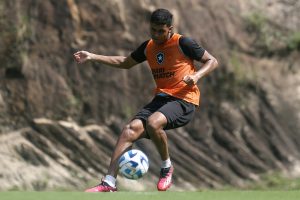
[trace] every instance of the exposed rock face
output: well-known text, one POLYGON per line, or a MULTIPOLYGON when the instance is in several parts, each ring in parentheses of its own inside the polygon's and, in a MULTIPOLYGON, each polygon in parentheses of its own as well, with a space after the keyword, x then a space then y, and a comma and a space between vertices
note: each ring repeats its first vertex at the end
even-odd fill
MULTIPOLYGON (((82 49, 108 55, 127 55, 149 37, 147 18, 155 8, 164 7, 172 11, 175 18, 175 31, 192 37, 217 58, 220 64, 218 69, 199 83, 202 94, 201 105, 193 121, 185 127, 168 132, 171 157, 175 167, 174 189, 197 189, 205 187, 218 188, 228 184, 239 187, 245 187, 248 181, 259 181, 260 175, 272 171, 279 171, 295 176, 299 165, 300 151, 300 102, 299 15, 300 1, 233 1, 163 1, 99 1, 93 0, 77 2, 73 0, 55 1, 26 1, 6 0, 0 2, 0 180, 0 190, 19 188, 40 190, 58 188, 83 189, 90 180, 97 181, 105 173, 115 142, 124 124, 146 103, 151 100, 154 86, 149 69, 145 63, 128 70, 117 70, 94 63, 78 65, 73 61, 72 54, 76 51, 82 49)), ((151 162, 149 174, 140 182, 138 190, 155 189, 160 161, 158 154, 150 140, 143 140, 136 143, 136 148, 140 148, 148 154, 151 162)), ((121 178, 119 183, 121 188, 126 186, 126 180, 121 178)))

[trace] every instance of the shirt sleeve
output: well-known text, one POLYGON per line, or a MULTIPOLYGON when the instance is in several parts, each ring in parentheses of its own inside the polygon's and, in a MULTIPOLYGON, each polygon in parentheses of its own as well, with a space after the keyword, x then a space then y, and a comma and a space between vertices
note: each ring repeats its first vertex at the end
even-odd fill
POLYGON ((145 50, 147 45, 149 41, 148 39, 147 41, 143 42, 136 50, 131 53, 131 56, 136 62, 141 63, 145 61, 146 59, 145 50))
POLYGON ((194 60, 201 61, 201 59, 205 52, 205 49, 200 46, 192 39, 191 38, 182 36, 179 40, 179 44, 181 49, 186 56, 194 60))

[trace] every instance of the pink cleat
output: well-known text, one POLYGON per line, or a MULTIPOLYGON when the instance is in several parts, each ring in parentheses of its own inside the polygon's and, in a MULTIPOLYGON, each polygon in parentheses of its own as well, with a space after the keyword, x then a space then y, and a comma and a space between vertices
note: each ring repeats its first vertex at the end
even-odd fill
POLYGON ((160 177, 158 182, 157 185, 157 189, 160 191, 166 191, 172 184, 172 174, 174 170, 173 166, 172 166, 168 168, 162 168, 160 173, 160 177))
POLYGON ((85 190, 85 192, 116 192, 117 190, 117 188, 115 187, 110 186, 110 185, 103 181, 98 185, 89 189, 85 190))

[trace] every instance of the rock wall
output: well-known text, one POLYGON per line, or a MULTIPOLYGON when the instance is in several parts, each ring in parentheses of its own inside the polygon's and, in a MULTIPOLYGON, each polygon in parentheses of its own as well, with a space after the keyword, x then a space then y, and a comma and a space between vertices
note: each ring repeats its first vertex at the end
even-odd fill
MULTIPOLYGON (((299 159, 299 110, 300 106, 299 51, 299 2, 295 0, 285 1, 217 1, 204 1, 200 0, 182 1, 98 1, 94 0, 82 1, 67 0, 61 1, 26 1, 0 1, 0 133, 1 153, 0 170, 1 190, 16 189, 34 190, 57 189, 83 189, 93 181, 97 181, 105 173, 113 147, 122 128, 140 108, 152 98, 153 81, 146 63, 137 66, 129 70, 113 69, 97 63, 88 63, 78 66, 73 60, 72 55, 75 51, 83 49, 107 55, 127 55, 148 37, 148 17, 153 10, 160 7, 168 8, 174 15, 175 31, 193 38, 219 59, 220 67, 198 83, 202 94, 201 104, 193 121, 185 127, 168 132, 171 156, 175 167, 174 190, 208 188, 218 188, 228 185, 239 187, 247 187, 248 182, 259 181, 261 174, 277 171, 293 176, 297 176, 299 159)), ((151 141, 144 140, 136 143, 136 148, 140 148, 148 154, 151 162, 149 174, 142 181, 130 183, 139 185, 138 190, 155 189, 155 183, 158 175, 159 157, 151 141)), ((126 180, 121 178, 119 184, 121 188, 126 188, 126 180)))

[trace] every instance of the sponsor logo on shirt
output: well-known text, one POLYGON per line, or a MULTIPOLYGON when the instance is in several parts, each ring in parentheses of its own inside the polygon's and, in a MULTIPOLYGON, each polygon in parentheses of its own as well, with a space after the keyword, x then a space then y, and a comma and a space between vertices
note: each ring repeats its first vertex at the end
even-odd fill
POLYGON ((175 72, 168 72, 168 71, 166 72, 164 68, 158 68, 156 69, 152 69, 152 74, 154 78, 154 79, 169 78, 173 77, 175 76, 175 72))

